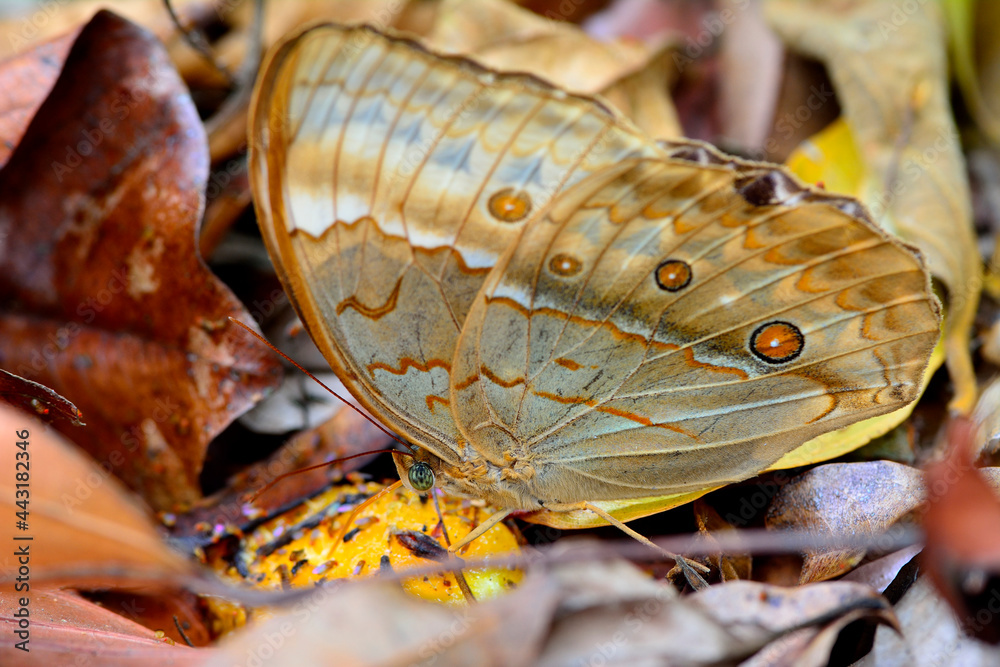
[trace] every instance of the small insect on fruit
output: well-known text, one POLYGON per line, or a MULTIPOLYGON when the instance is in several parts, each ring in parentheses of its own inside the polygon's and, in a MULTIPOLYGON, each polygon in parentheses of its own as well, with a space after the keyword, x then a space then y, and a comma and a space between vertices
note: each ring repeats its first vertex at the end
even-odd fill
POLYGON ((317 25, 293 34, 272 49, 255 90, 250 124, 251 176, 260 226, 277 271, 307 329, 337 374, 365 407, 414 446, 413 452, 393 454, 403 483, 420 493, 436 486, 451 494, 480 498, 501 510, 464 540, 468 541, 514 511, 559 528, 613 523, 634 535, 622 522, 666 509, 716 487, 752 476, 792 449, 821 433, 897 409, 915 398, 939 329, 939 308, 920 258, 875 225, 859 202, 806 186, 780 167, 737 159, 695 141, 653 142, 599 100, 568 94, 530 76, 489 71, 467 59, 435 55, 414 42, 365 27, 317 25))

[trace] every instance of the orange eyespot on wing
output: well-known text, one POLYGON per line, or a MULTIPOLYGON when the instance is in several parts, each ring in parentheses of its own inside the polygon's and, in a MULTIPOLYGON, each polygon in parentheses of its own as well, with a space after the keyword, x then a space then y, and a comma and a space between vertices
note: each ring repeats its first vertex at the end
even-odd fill
POLYGON ((690 284, 692 277, 692 271, 689 264, 680 260, 668 259, 661 263, 657 268, 655 275, 657 284, 661 289, 672 292, 676 292, 686 287, 690 284))
POLYGON ((495 193, 489 200, 488 209, 491 215, 499 221, 510 223, 517 222, 525 218, 531 210, 532 206, 530 197, 525 191, 517 191, 512 188, 505 188, 495 193))
POLYGON ((576 275, 582 269, 582 264, 579 259, 571 255, 564 253, 560 253, 553 256, 550 260, 548 266, 551 273, 558 276, 565 277, 570 277, 576 275))
POLYGON ((754 331, 750 340, 750 350, 759 359, 767 363, 774 364, 786 363, 798 357, 804 349, 804 335, 797 327, 789 323, 780 321, 766 323, 754 331))

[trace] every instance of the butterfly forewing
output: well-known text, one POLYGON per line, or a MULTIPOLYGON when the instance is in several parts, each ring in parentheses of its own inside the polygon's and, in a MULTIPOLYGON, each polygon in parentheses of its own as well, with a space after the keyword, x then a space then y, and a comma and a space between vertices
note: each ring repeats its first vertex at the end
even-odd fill
POLYGON ((559 92, 527 76, 494 74, 464 59, 435 57, 410 41, 388 37, 367 27, 316 26, 289 38, 271 54, 255 93, 251 123, 251 162, 260 220, 271 254, 311 335, 358 396, 391 425, 452 462, 461 436, 450 411, 449 380, 457 339, 473 299, 498 258, 555 193, 629 155, 665 155, 661 149, 596 102, 559 92))
POLYGON ((466 323, 456 357, 452 397, 463 434, 487 460, 506 459, 545 500, 565 502, 650 496, 704 487, 748 477, 818 433, 901 407, 916 396, 924 367, 938 336, 938 308, 920 259, 837 198, 806 188, 777 169, 735 160, 706 165, 693 162, 683 158, 626 161, 581 183, 555 200, 544 221, 530 227, 491 274, 466 323))

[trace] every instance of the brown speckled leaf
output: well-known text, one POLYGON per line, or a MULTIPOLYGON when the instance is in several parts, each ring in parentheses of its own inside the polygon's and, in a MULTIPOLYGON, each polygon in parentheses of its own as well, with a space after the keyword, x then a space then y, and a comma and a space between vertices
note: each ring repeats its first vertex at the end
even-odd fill
POLYGON ((15 649, 14 631, 17 620, 11 617, 17 601, 16 594, 7 586, 0 592, 0 630, 8 640, 0 644, 0 664, 10 667, 33 665, 99 665, 106 667, 146 664, 167 665, 182 667, 204 664, 209 654, 158 638, 153 631, 91 602, 70 591, 50 590, 32 590, 29 612, 31 617, 29 653, 15 649))
MULTIPOLYGON (((811 530, 826 535, 842 535, 879 534, 905 515, 919 506, 924 497, 921 472, 915 468, 887 461, 874 461, 857 463, 838 463, 822 465, 807 471, 795 478, 779 492, 768 511, 766 522, 769 528, 780 529, 811 530)), ((862 560, 866 552, 860 549, 806 552, 799 583, 820 581, 845 574, 862 560)))
POLYGON ((75 32, 38 45, 33 48, 0 63, 0 89, 5 93, 0 98, 0 168, 4 165, 23 134, 30 120, 48 93, 59 73, 67 52, 75 37, 75 32))
POLYGON ((78 405, 87 417, 87 428, 70 436, 159 509, 168 509, 200 498, 198 478, 208 441, 276 382, 278 367, 268 351, 226 319, 252 320, 234 295, 205 266, 195 250, 195 229, 201 213, 208 162, 206 139, 196 111, 161 45, 149 33, 107 12, 101 12, 82 30, 48 99, 40 108, 0 177, 0 296, 5 306, 0 322, 0 367, 51 387, 78 405))

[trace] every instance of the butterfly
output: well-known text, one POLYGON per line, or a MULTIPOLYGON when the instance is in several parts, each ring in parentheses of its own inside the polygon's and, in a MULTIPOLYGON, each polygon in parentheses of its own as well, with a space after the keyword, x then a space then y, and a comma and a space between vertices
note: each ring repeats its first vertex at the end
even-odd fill
POLYGON ((654 142, 600 100, 566 93, 530 75, 491 71, 466 58, 434 54, 416 42, 367 27, 323 24, 291 34, 271 50, 255 89, 249 122, 251 178, 259 223, 276 270, 309 333, 345 385, 370 412, 414 446, 412 455, 394 455, 401 480, 418 493, 437 487, 450 494, 483 499, 500 510, 465 541, 514 511, 559 528, 615 523, 654 513, 709 489, 753 476, 794 448, 821 433, 900 408, 915 399, 940 326, 939 306, 919 254, 879 229, 858 201, 805 185, 779 166, 734 158, 696 140, 654 142))

